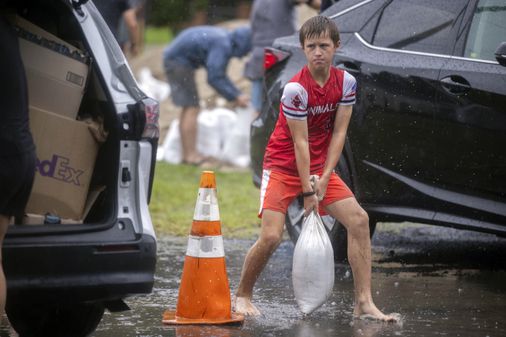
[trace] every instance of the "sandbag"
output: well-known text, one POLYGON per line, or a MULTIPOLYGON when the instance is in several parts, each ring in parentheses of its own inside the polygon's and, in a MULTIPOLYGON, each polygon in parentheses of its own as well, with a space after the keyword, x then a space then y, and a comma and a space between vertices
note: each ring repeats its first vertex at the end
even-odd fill
POLYGON ((313 211, 304 220, 303 227, 294 249, 292 275, 292 279, 295 297, 298 305, 301 311, 306 314, 310 314, 324 303, 332 293, 334 281, 334 257, 332 245, 319 214, 313 211))
MULTIPOLYGON (((235 126, 237 121, 237 117, 235 112, 224 108, 216 108, 211 110, 204 109, 199 113, 197 121, 197 134, 196 145, 198 152, 205 156, 217 158, 221 158, 224 144, 230 135, 235 126)), ((182 161, 181 136, 179 130, 179 119, 174 119, 171 124, 168 132, 162 145, 158 149, 157 156, 157 160, 164 161, 174 164, 180 164, 182 161)))
POLYGON ((175 119, 171 124, 163 142, 162 146, 159 146, 157 152, 157 161, 165 161, 172 164, 180 164, 182 161, 181 144, 179 128, 179 119, 175 119))
POLYGON ((221 159, 234 165, 240 167, 249 167, 250 161, 250 128, 254 115, 254 109, 250 106, 243 108, 240 107, 236 108, 237 114, 237 121, 235 125, 226 139, 224 145, 221 159))

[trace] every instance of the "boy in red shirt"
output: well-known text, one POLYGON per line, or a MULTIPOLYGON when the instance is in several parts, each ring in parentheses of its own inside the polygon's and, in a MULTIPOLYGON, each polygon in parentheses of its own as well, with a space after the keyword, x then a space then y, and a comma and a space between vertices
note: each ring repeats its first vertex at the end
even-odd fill
POLYGON ((397 316, 383 314, 373 303, 371 292, 371 247, 368 215, 357 202, 352 192, 334 171, 343 148, 355 98, 356 81, 354 77, 345 71, 332 66, 333 57, 340 43, 338 30, 334 22, 323 16, 317 16, 308 20, 302 27, 299 35, 301 44, 308 63, 285 86, 281 100, 279 118, 267 146, 264 161, 261 195, 260 216, 262 220, 260 237, 247 253, 235 301, 235 310, 248 315, 259 315, 259 311, 251 302, 253 287, 259 275, 282 239, 286 211, 292 200, 302 193, 306 215, 314 209, 322 208, 346 227, 348 234, 348 258, 353 271, 355 290, 354 317, 365 315, 384 321, 395 321, 397 316), (313 191, 310 180, 311 174, 320 176, 313 191))

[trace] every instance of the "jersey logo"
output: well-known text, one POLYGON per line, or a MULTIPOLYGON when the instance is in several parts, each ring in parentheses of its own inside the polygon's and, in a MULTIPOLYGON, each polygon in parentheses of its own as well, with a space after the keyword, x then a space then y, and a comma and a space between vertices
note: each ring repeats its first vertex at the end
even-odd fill
POLYGON ((310 114, 316 115, 330 112, 333 112, 337 110, 337 104, 332 103, 328 103, 324 105, 313 106, 309 107, 308 112, 310 114))
POLYGON ((302 103, 301 99, 300 99, 299 95, 295 95, 297 96, 293 97, 291 102, 292 104, 295 108, 299 108, 302 103))

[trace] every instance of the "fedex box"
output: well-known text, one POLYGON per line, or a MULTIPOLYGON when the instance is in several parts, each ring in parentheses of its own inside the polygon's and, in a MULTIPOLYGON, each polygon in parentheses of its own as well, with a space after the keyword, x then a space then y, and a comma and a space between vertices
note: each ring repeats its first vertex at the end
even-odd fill
POLYGON ((79 220, 83 218, 84 210, 90 183, 99 146, 86 123, 68 118, 30 106, 30 125, 36 148, 37 157, 35 178, 32 190, 26 209, 26 213, 43 214, 50 213, 65 218, 79 220))
POLYGON ((19 38, 19 47, 27 78, 29 105, 75 119, 77 115, 85 89, 89 68, 88 64, 89 58, 78 49, 20 17, 10 18, 16 28, 19 38))

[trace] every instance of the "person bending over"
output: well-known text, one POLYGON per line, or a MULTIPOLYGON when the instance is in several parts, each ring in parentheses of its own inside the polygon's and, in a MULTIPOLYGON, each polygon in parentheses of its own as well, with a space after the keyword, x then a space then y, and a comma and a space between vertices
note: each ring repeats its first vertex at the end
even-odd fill
POLYGON ((230 31, 224 28, 211 26, 198 26, 184 29, 164 50, 163 57, 166 74, 171 90, 172 103, 182 108, 179 127, 181 138, 183 163, 198 165, 207 159, 197 151, 197 118, 200 111, 199 97, 195 81, 195 70, 201 67, 206 68, 208 82, 221 96, 241 107, 247 107, 249 103, 249 97, 241 92, 226 75, 227 66, 231 58, 245 56, 251 49, 251 28, 246 26, 230 31))

